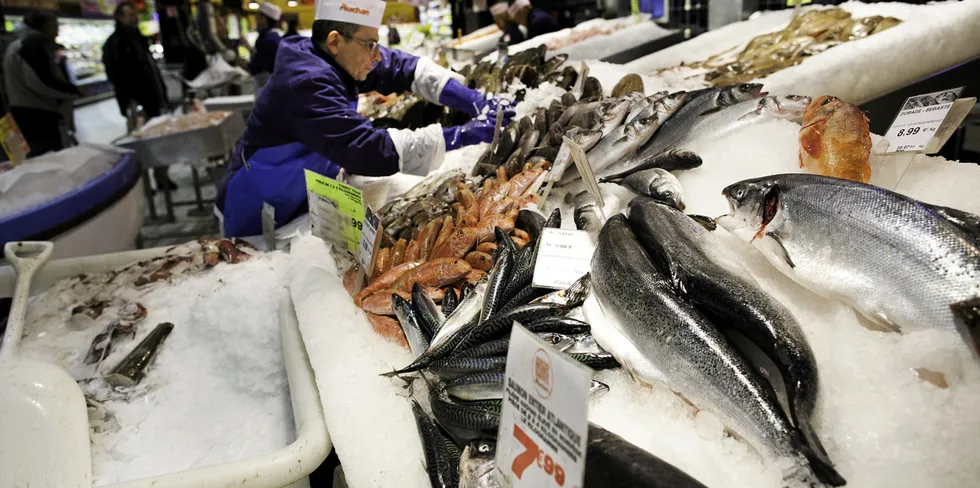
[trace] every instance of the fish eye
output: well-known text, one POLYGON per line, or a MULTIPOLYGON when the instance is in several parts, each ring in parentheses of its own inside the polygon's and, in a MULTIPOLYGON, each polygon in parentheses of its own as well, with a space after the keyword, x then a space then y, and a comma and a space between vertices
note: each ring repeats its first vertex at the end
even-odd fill
POLYGON ((837 97, 827 97, 821 104, 821 106, 827 105, 829 103, 837 99, 835 98, 837 97))
POLYGON ((662 193, 665 198, 672 199, 674 198, 674 195, 672 191, 666 191, 662 193))
POLYGON ((744 189, 740 188, 738 188, 733 194, 734 198, 738 199, 739 200, 743 198, 745 193, 744 189))

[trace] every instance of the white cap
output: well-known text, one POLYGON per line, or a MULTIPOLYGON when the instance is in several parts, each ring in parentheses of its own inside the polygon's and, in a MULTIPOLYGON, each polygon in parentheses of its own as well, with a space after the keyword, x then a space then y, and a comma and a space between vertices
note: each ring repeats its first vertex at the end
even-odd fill
POLYGON ((507 13, 508 9, 508 4, 505 2, 500 2, 492 5, 489 10, 493 16, 503 15, 507 13))
POLYGON ((263 2, 259 5, 258 12, 267 16, 277 21, 281 18, 281 8, 269 2, 263 2))
POLYGON ((530 7, 531 5, 529 0, 516 0, 509 8, 509 13, 510 17, 514 18, 521 9, 525 7, 530 7))
POLYGON ((315 20, 327 20, 343 22, 375 28, 380 28, 386 4, 382 1, 378 0, 318 0, 316 5, 315 14, 315 20))

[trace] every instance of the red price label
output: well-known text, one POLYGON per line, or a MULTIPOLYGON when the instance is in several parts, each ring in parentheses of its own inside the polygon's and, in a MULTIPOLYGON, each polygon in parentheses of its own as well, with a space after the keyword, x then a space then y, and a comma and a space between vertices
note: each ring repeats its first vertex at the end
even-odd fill
POLYGON ((558 486, 563 486, 565 479, 565 472, 564 468, 556 463, 552 457, 544 452, 520 427, 515 424, 513 432, 514 437, 524 446, 525 450, 514 459, 511 468, 513 473, 520 479, 528 467, 535 464, 549 476, 553 476, 558 486))

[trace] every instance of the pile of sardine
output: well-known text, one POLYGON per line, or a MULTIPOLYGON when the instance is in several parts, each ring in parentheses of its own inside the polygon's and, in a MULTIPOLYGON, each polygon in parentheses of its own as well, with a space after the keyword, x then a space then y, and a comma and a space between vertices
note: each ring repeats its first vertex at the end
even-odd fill
MULTIPOLYGON (((391 305, 415 358, 411 364, 386 376, 420 374, 428 385, 428 400, 431 416, 413 399, 413 409, 425 455, 425 463, 432 487, 497 487, 493 472, 495 445, 504 393, 504 374, 512 324, 517 322, 558 350, 596 370, 620 367, 619 363, 595 343, 589 324, 582 320, 581 306, 591 289, 591 279, 587 274, 566 290, 550 291, 532 286, 536 246, 516 247, 510 237, 497 227, 494 265, 486 279, 463 288, 459 296, 451 289, 445 293, 441 306, 437 306, 420 285, 416 284, 409 300, 393 293, 391 305)), ((633 486, 638 481, 672 481, 671 486, 702 487, 699 483, 674 467, 593 424, 590 429, 586 486, 633 486)), ((531 210, 523 208, 521 218, 537 236, 544 227, 560 227, 560 212, 554 211, 548 219, 531 210)), ((596 397, 609 389, 606 385, 594 380, 590 393, 596 397)))

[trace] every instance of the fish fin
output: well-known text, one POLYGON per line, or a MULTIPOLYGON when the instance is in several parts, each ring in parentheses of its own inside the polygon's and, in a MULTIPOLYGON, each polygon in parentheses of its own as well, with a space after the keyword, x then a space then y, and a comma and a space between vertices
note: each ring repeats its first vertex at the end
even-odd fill
POLYGON ((803 438, 799 430, 795 430, 791 436, 791 441, 794 446, 806 459, 814 475, 822 482, 834 487, 846 485, 846 481, 836 470, 831 462, 827 459, 823 459, 813 451, 803 438))
POLYGON ((958 229, 967 234, 976 242, 980 242, 980 216, 952 208, 921 203, 926 207, 938 214, 946 221, 958 229))
POLYGON ((629 138, 624 136, 625 137, 622 137, 613 142, 613 144, 612 144, 614 147, 620 144, 627 142, 629 138))
MULTIPOLYGON (((817 434, 809 418, 801 418, 796 415, 800 408, 793 408, 794 417, 794 421, 806 445, 809 449, 809 455, 804 450, 804 453, 813 465, 812 459, 815 459, 823 466, 829 467, 832 474, 837 477, 841 484, 844 484, 844 479, 833 468, 833 463, 830 459, 817 434)), ((820 480, 833 484, 832 482, 823 478, 814 466, 814 470, 820 480)))
POLYGON ((779 234, 773 231, 765 233, 766 236, 771 237, 773 241, 777 244, 780 254, 780 258, 791 268, 795 268, 796 266, 782 242, 779 234))
POLYGON ((889 322, 883 317, 876 317, 868 316, 857 312, 856 317, 861 326, 871 331, 889 333, 902 333, 900 327, 889 322))
POLYGON ((968 340, 972 338, 972 348, 974 352, 978 352, 978 345, 980 345, 980 296, 970 299, 955 303, 950 306, 954 316, 954 320, 957 326, 968 340))
POLYGON ((689 217, 704 228, 709 231, 713 231, 717 229, 717 223, 712 218, 702 215, 692 214, 688 214, 688 218, 689 217))
POLYGON ((721 111, 724 107, 719 105, 713 108, 704 111, 699 114, 699 116, 703 116, 712 114, 721 111))

